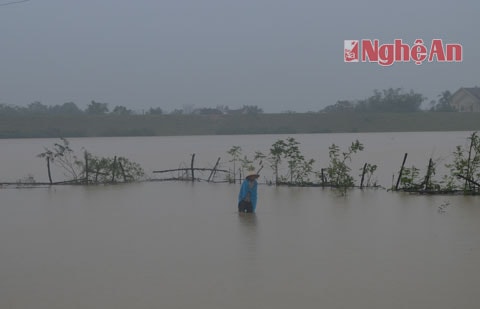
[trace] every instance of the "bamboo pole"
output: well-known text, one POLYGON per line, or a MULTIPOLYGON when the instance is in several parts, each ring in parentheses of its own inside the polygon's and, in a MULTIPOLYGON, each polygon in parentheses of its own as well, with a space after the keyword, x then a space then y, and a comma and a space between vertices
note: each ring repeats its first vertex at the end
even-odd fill
POLYGON ((431 171, 433 164, 433 162, 431 158, 430 158, 428 166, 427 171, 424 182, 425 182, 424 190, 428 190, 430 186, 429 186, 431 175, 431 171))
POLYGON ((216 169, 220 161, 220 157, 219 157, 216 162, 216 163, 209 176, 207 181, 210 182, 210 181, 212 177, 216 173, 216 169))
MULTIPOLYGON (((471 156, 474 140, 474 135, 476 134, 473 134, 471 140, 471 142, 469 152, 467 164, 467 173, 466 178, 470 178, 470 166, 471 156)), ((467 179, 464 180, 466 180, 464 185, 464 190, 467 190, 467 184, 471 184, 467 181, 467 179)))
MULTIPOLYGON (((152 171, 152 173, 163 173, 179 171, 191 171, 191 170, 190 166, 189 168, 181 168, 164 170, 160 170, 152 171)), ((213 169, 209 168, 194 168, 195 171, 213 171, 213 169)), ((232 171, 220 169, 215 169, 215 172, 222 172, 229 173, 232 171)))
POLYGON ((47 157, 47 167, 48 173, 49 183, 51 184, 53 183, 51 174, 50 163, 50 159, 51 158, 47 157))
POLYGON ((399 174, 395 188, 395 190, 398 190, 398 188, 402 175, 404 167, 404 165, 406 161, 408 153, 405 153, 404 157, 399 174))
POLYGON ((363 168, 361 180, 360 189, 363 189, 364 178, 366 170, 367 164, 368 163, 365 163, 363 168))

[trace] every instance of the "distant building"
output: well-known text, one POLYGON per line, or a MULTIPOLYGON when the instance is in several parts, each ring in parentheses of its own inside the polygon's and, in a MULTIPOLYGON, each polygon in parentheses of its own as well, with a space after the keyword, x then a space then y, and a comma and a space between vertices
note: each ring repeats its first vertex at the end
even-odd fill
POLYGON ((453 94, 451 98, 451 104, 457 111, 462 112, 480 112, 480 87, 466 88, 462 87, 453 94))

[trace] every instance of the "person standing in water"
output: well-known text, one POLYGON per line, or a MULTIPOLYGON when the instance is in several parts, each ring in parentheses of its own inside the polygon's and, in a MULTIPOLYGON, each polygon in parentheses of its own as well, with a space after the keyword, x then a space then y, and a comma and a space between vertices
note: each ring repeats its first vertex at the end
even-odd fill
POLYGON ((257 187, 258 185, 257 180, 259 177, 258 173, 252 172, 247 175, 241 186, 238 198, 238 211, 245 213, 254 213, 256 209, 257 199, 257 187))

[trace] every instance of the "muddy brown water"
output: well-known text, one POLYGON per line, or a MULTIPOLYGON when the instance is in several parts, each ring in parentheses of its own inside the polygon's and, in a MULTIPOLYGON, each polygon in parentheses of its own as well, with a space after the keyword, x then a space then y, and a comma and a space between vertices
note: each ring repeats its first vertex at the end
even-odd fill
MULTIPOLYGON (((477 308, 480 301, 480 196, 420 196, 389 192, 383 189, 351 190, 345 198, 330 189, 259 186, 258 212, 254 215, 238 215, 235 210, 239 186, 225 183, 149 182, 135 184, 100 186, 62 186, 21 189, 6 187, 0 189, 0 308, 293 308, 477 308)), ((189 162, 189 154, 196 153, 199 166, 213 164, 218 156, 226 157, 225 152, 233 145, 240 145, 246 150, 266 150, 279 136, 184 137, 72 139, 72 146, 85 147, 95 153, 124 155, 142 164, 147 171, 177 167, 181 161, 189 162)), ((343 146, 358 138, 367 148, 353 164, 362 165, 366 158, 380 165, 378 179, 390 184, 392 174, 398 170, 404 152, 408 152, 412 163, 427 164, 430 155, 438 155, 448 162, 450 149, 465 142, 466 132, 421 133, 332 134, 296 136, 308 156, 320 161, 328 156, 328 146, 333 142, 343 146)), ((14 180, 29 174, 39 181, 46 179, 44 162, 34 156, 56 140, 0 140, 0 181, 14 180)))

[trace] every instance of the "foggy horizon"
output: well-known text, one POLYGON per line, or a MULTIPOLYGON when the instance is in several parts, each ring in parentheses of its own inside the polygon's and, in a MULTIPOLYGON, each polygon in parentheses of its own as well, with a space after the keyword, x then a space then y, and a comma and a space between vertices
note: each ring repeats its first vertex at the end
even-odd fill
POLYGON ((93 1, 69 2, 57 0, 33 0, 3 5, 11 1, 0 1, 0 24, 4 30, 0 33, 2 45, 0 103, 24 107, 36 101, 49 106, 72 102, 83 109, 92 101, 108 103, 109 108, 124 106, 137 112, 159 107, 167 112, 193 105, 198 108, 213 108, 221 104, 235 110, 245 105, 259 106, 265 113, 318 111, 341 100, 360 100, 372 96, 374 90, 401 88, 406 92, 412 90, 428 98, 422 108, 446 89, 453 93, 461 87, 479 86, 475 55, 480 54, 480 45, 474 32, 480 24, 475 14, 480 6, 476 1, 463 1, 459 4, 443 1, 434 6, 409 0, 399 6, 375 0, 362 3, 352 1, 342 2, 248 0, 240 2, 214 0, 198 1, 93 1), (416 39, 422 39, 427 47, 431 39, 442 39, 444 43, 460 43, 463 47, 463 61, 451 63, 427 62, 417 65, 413 62, 395 63, 387 68, 375 63, 345 63, 343 57, 344 40, 357 40, 378 38, 382 44, 391 44, 398 38, 412 47, 416 39))

